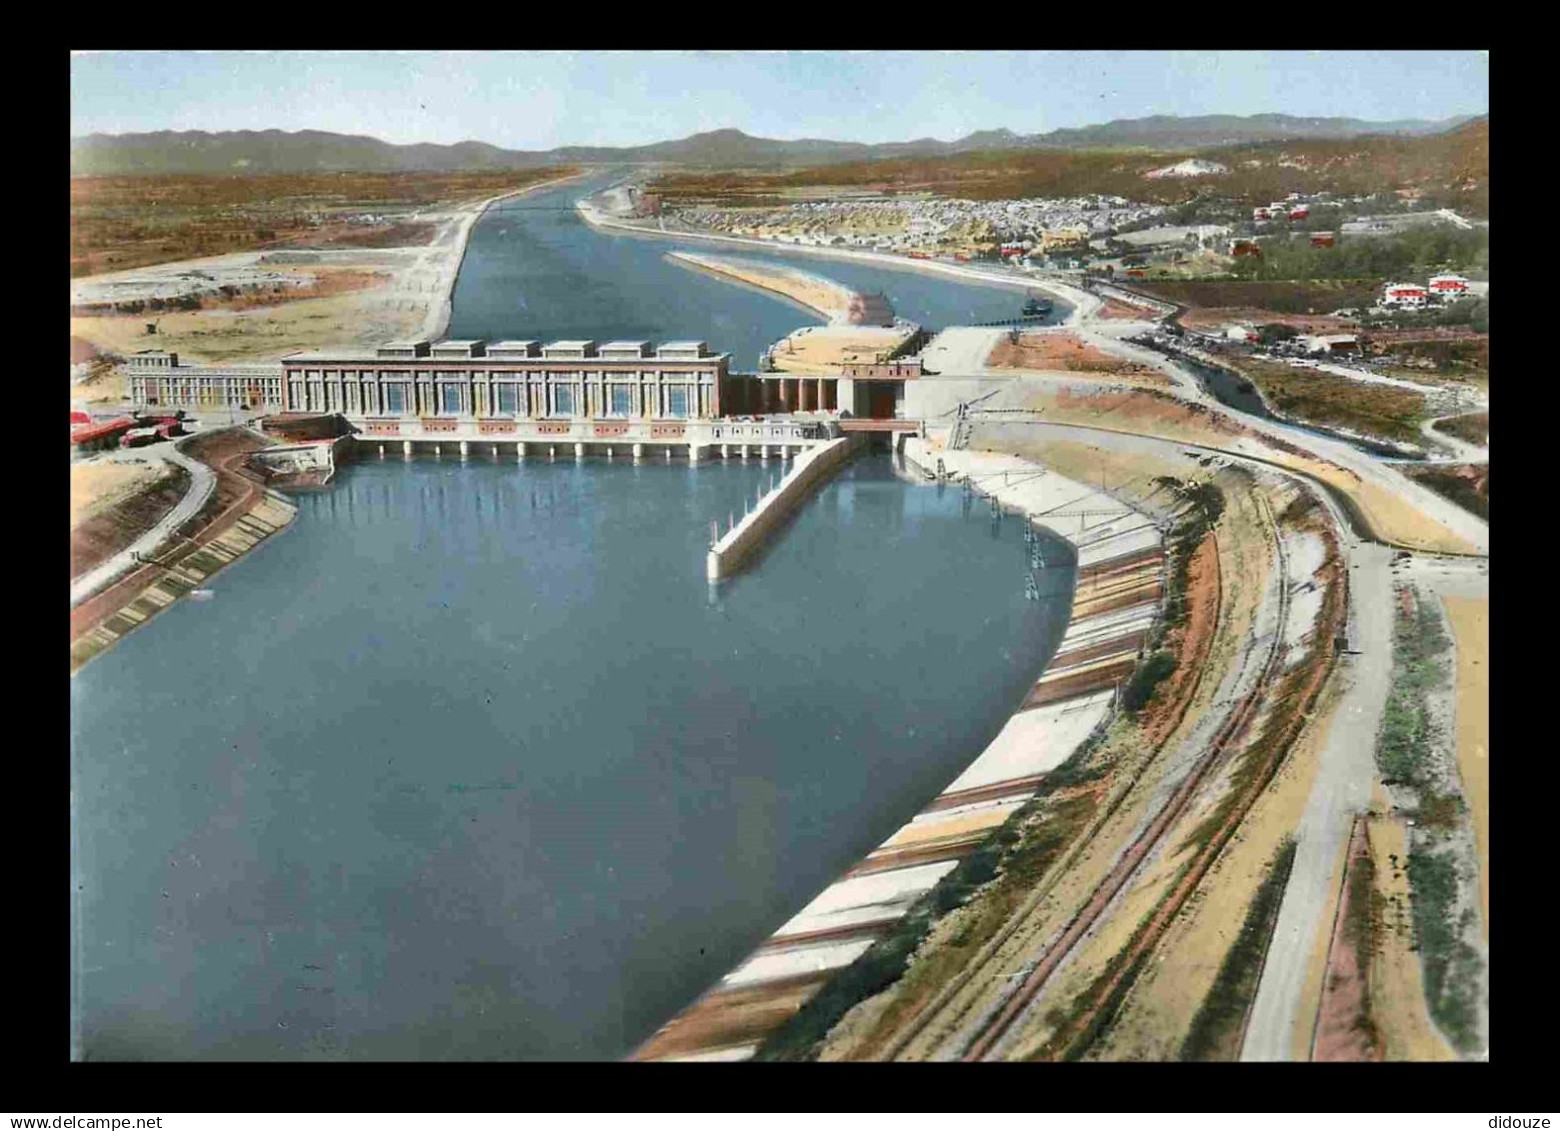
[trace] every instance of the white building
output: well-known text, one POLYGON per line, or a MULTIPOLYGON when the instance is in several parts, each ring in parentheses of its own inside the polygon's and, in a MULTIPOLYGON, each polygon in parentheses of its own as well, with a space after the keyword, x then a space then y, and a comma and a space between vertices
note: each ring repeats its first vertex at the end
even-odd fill
POLYGON ((1408 308, 1418 308, 1426 305, 1430 294, 1426 287, 1409 283, 1390 283, 1384 289, 1381 306, 1398 306, 1408 308))
POLYGON ((1459 298, 1471 293, 1469 280, 1462 276, 1454 274, 1440 274, 1430 278, 1428 288, 1430 295, 1442 298, 1459 298))

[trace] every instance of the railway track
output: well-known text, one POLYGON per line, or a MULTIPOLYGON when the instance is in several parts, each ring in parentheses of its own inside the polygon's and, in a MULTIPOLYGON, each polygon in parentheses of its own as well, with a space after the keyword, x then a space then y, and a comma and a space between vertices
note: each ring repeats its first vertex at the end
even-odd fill
MULTIPOLYGON (((1028 918, 1049 893, 1054 881, 1031 894, 961 972, 947 982, 928 1004, 916 1013, 895 1038, 885 1046, 884 1059, 894 1059, 975 980, 980 971, 991 964, 998 951, 1019 933, 1028 918)), ((1092 845, 1094 836, 1115 813, 1136 788, 1152 763, 1143 766, 1087 833, 1073 848, 1055 875, 1060 876, 1092 845)), ((1206 666, 1202 665, 1178 717, 1167 733, 1173 733, 1198 693, 1206 676, 1206 666)), ((1217 529, 1209 527, 1209 535, 1214 541, 1215 584, 1221 594, 1223 589, 1217 529)), ((1034 967, 1032 962, 1025 973, 1034 967)))
MULTIPOLYGON (((974 1062, 991 1056, 1063 962, 1096 925, 1113 900, 1142 869, 1149 856, 1169 832, 1212 769, 1223 762, 1233 742, 1244 733, 1278 671, 1283 654, 1284 627, 1289 614, 1289 568, 1278 529, 1265 498, 1258 496, 1259 503, 1272 533, 1279 572, 1279 609, 1269 650, 1254 686, 1242 697, 1217 730, 1206 753, 1065 928, 1056 943, 1040 958, 1022 984, 974 1035, 960 1059, 974 1062)), ((1138 961, 1158 940, 1164 928, 1216 856, 1216 851, 1203 853, 1166 906, 1161 907, 1147 931, 1140 936, 1113 978, 1096 991, 1090 1008, 1068 1028, 1068 1039, 1087 1028, 1138 961)))

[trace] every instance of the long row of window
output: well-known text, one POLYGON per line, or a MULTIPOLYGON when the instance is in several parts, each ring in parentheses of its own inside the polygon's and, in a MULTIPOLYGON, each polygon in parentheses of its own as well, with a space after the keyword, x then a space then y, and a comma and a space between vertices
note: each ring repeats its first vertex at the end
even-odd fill
MULTIPOLYGON (((331 386, 315 383, 293 382, 293 406, 312 412, 333 411, 344 407, 334 403, 340 396, 331 386)), ((567 385, 556 385, 549 388, 550 401, 548 416, 574 417, 579 411, 577 389, 567 385)), ((608 389, 607 416, 637 416, 634 385, 610 385, 608 389)), ((691 413, 694 402, 688 386, 666 386, 665 391, 665 410, 661 415, 673 418, 687 418, 691 413)), ((408 385, 401 383, 386 383, 379 386, 383 395, 383 412, 399 416, 408 412, 408 385)), ((519 387, 513 384, 494 384, 493 388, 494 412, 500 415, 517 415, 520 411, 519 387)), ((438 409, 442 414, 459 415, 465 411, 460 385, 438 385, 438 409)), ((376 411, 370 402, 363 411, 376 411)))

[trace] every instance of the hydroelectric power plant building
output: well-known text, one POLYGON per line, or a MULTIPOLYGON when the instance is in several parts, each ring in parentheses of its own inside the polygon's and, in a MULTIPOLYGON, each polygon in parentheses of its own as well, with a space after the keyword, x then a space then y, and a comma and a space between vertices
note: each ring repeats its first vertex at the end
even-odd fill
POLYGON ((906 381, 921 377, 920 358, 901 358, 885 363, 851 362, 834 375, 805 376, 783 373, 730 373, 728 353, 712 353, 705 342, 557 341, 406 340, 386 343, 373 350, 294 353, 272 364, 209 366, 180 364, 176 353, 147 349, 127 359, 129 398, 134 407, 259 414, 325 414, 343 417, 358 440, 395 439, 405 442, 576 443, 578 454, 615 443, 685 448, 692 459, 704 444, 780 444, 818 436, 821 417, 837 417, 847 430, 895 418, 906 381), (742 420, 742 415, 782 419, 742 420))
POLYGON ((133 406, 275 414, 323 414, 343 417, 357 442, 399 443, 403 451, 456 449, 525 455, 529 444, 545 454, 610 454, 617 448, 639 457, 648 448, 698 459, 710 447, 722 454, 791 455, 828 432, 823 419, 797 419, 797 413, 820 417, 837 409, 839 386, 855 384, 848 378, 729 373, 729 354, 711 352, 705 342, 557 341, 406 340, 386 343, 373 350, 294 353, 270 365, 208 367, 180 365, 176 353, 149 350, 133 355, 126 364, 133 406), (783 414, 787 419, 741 419, 737 414, 783 414))

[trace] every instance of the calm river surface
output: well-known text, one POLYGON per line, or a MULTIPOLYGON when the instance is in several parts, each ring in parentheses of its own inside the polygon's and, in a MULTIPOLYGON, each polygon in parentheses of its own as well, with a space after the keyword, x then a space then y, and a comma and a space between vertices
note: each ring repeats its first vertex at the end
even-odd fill
MULTIPOLYGON (((344 469, 328 490, 301 495, 294 525, 214 579, 215 601, 177 604, 72 679, 73 993, 78 1055, 94 1059, 606 1059, 624 1055, 952 780, 996 733, 1056 647, 1070 603, 1072 550, 1054 538, 1044 549, 1043 601, 1025 600, 1022 527, 951 490, 905 481, 879 456, 859 459, 811 501, 748 572, 712 591, 703 578, 709 519, 740 511, 782 464, 371 459, 344 469)), ((513 216, 523 234, 467 261, 495 318, 524 300, 547 318, 477 324, 465 272, 452 333, 517 337, 695 336, 751 351, 799 323, 795 307, 664 264, 633 277, 620 265, 659 250, 592 232, 564 213, 513 216)))
MULTIPOLYGON (((573 211, 573 202, 621 178, 601 175, 495 205, 475 224, 453 298, 450 338, 706 340, 715 351, 732 353, 732 369, 752 372, 763 349, 800 326, 823 323, 820 317, 786 300, 717 279, 664 258, 669 250, 683 250, 789 264, 821 274, 861 292, 883 291, 898 315, 932 328, 1015 318, 1023 305, 1022 291, 956 281, 952 278, 788 251, 595 231, 573 211)), ((1058 299, 1048 322, 1061 321, 1071 308, 1058 299)))

